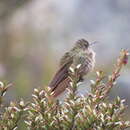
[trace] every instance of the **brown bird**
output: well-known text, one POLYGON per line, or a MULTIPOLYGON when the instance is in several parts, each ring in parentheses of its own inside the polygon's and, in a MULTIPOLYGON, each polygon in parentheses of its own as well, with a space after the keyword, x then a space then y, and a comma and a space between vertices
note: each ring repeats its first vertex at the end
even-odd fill
POLYGON ((57 98, 58 97, 65 91, 65 89, 69 87, 70 85, 69 73, 69 69, 71 66, 75 67, 79 65, 80 63, 80 67, 78 72, 79 77, 79 81, 77 82, 80 82, 84 80, 84 76, 93 69, 93 68, 95 64, 95 52, 92 50, 91 45, 93 44, 89 44, 87 40, 81 39, 82 40, 78 40, 75 45, 70 51, 66 52, 62 58, 61 59, 59 69, 55 75, 54 76, 52 80, 49 85, 50 88, 53 93, 53 97, 57 98))

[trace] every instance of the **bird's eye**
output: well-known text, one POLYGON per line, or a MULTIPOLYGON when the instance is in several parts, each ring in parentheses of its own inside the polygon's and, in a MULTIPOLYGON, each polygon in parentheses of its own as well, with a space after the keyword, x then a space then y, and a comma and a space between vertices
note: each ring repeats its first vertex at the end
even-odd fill
POLYGON ((84 47, 88 48, 89 44, 87 43, 83 45, 86 46, 84 47))

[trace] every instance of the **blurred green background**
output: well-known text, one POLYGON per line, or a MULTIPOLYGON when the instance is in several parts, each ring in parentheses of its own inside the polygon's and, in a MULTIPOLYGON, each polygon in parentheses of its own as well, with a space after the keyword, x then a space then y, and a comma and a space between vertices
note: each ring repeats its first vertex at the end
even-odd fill
MULTIPOLYGON (((110 74, 112 65, 114 64, 119 53, 122 48, 130 50, 130 0, 103 0, 101 1, 89 0, 33 0, 0 0, 0 80, 6 83, 13 83, 13 87, 9 90, 6 96, 6 101, 7 103, 12 100, 18 100, 22 98, 29 100, 34 87, 42 87, 46 86, 54 74, 58 67, 59 60, 64 53, 71 48, 76 40, 80 38, 84 38, 91 42, 98 41, 99 44, 95 45, 94 49, 96 53, 96 66, 94 71, 99 69, 104 70, 106 74, 110 74)), ((117 83, 117 87, 113 89, 111 96, 120 95, 122 98, 126 98, 127 102, 129 106, 128 112, 130 112, 130 79, 130 64, 128 64, 126 68, 123 70, 122 74, 117 83)), ((128 118, 130 119, 129 115, 128 118)))

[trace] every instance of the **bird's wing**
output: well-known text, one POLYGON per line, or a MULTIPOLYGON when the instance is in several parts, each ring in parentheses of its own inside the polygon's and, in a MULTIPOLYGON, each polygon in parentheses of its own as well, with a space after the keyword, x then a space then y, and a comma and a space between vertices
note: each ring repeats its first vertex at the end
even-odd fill
POLYGON ((58 86, 54 89, 53 93, 54 91, 53 96, 53 97, 57 97, 63 93, 69 85, 70 81, 69 77, 65 78, 60 84, 56 85, 58 86))
POLYGON ((70 58, 66 57, 67 58, 66 62, 63 63, 62 61, 62 65, 61 63, 60 68, 54 76, 54 77, 50 83, 49 86, 51 89, 51 91, 54 91, 58 86, 59 88, 59 84, 68 77, 68 69, 71 65, 73 61, 73 59, 71 56, 70 58))
POLYGON ((71 57, 69 52, 66 52, 62 58, 61 57, 60 63, 60 67, 66 64, 71 60, 72 60, 72 55, 71 57))

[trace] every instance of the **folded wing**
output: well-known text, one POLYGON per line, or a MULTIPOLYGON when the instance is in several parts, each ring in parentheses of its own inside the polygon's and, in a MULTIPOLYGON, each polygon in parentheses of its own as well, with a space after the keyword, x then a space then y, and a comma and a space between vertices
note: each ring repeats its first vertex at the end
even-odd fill
MULTIPOLYGON (((64 59, 65 60, 67 61, 65 62, 64 63, 60 65, 60 68, 54 76, 54 77, 50 83, 49 86, 51 89, 51 91, 55 93, 56 96, 58 92, 60 95, 60 92, 64 91, 64 90, 68 85, 68 80, 69 82, 68 78, 69 74, 68 72, 69 68, 71 65, 73 61, 73 60, 72 56, 71 58, 69 58, 66 56, 63 57, 68 58, 66 59, 68 60, 64 59)), ((61 59, 63 60, 63 58, 61 59)))

